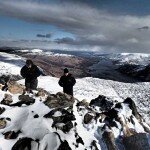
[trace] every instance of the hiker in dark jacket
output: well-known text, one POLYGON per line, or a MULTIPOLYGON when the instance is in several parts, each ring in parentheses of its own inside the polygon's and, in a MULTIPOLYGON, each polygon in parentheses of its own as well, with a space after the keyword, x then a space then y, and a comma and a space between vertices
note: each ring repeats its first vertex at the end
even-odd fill
POLYGON ((72 95, 73 97, 73 86, 75 85, 76 81, 74 77, 73 78, 72 73, 71 75, 66 67, 64 70, 64 75, 62 76, 61 77, 58 83, 59 83, 60 86, 63 87, 63 92, 69 95, 72 95))
POLYGON ((30 93, 32 93, 32 90, 36 90, 37 88, 38 83, 37 76, 38 78, 41 74, 41 72, 37 66, 33 64, 32 60, 27 60, 26 63, 26 65, 22 67, 21 71, 21 75, 24 79, 25 77, 25 83, 26 91, 30 93))

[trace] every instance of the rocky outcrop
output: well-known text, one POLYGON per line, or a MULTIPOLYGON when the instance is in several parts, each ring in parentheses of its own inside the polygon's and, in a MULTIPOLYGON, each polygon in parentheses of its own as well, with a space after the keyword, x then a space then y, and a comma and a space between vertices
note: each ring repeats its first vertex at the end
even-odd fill
POLYGON ((150 143, 148 141, 148 134, 144 133, 139 133, 132 135, 133 136, 123 138, 123 143, 126 149, 127 150, 135 150, 133 149, 138 150, 149 150, 150 148, 150 143))
POLYGON ((19 95, 18 99, 21 100, 15 103, 10 105, 11 106, 16 106, 21 107, 24 103, 26 105, 30 105, 34 103, 35 103, 35 99, 31 97, 28 95, 19 95))
POLYGON ((84 124, 89 124, 92 120, 94 117, 94 116, 89 113, 87 113, 86 115, 85 113, 84 120, 84 124))
POLYGON ((13 131, 9 131, 4 133, 3 132, 4 138, 8 140, 9 139, 16 139, 18 136, 20 132, 21 134, 21 131, 16 131, 18 132, 13 131))
POLYGON ((49 93, 47 91, 40 88, 39 88, 37 93, 36 96, 39 97, 44 97, 49 95, 49 93))
POLYGON ((130 98, 129 97, 125 99, 123 103, 128 104, 130 109, 132 110, 132 114, 139 120, 141 120, 142 117, 141 116, 138 112, 134 101, 130 98))
POLYGON ((102 136, 107 146, 107 149, 110 150, 118 150, 117 145, 116 147, 114 133, 113 132, 105 131, 102 136))
POLYGON ((43 116, 46 118, 52 118, 53 120, 52 128, 53 127, 57 128, 55 129, 59 129, 61 130, 65 133, 69 132, 73 127, 73 125, 72 121, 76 120, 76 119, 73 113, 68 111, 69 110, 66 110, 62 108, 57 108, 59 109, 54 109, 47 114, 43 116), (60 126, 60 123, 63 123, 63 125, 61 124, 60 126))
POLYGON ((4 107, 0 107, 0 116, 5 110, 5 108, 4 107))
POLYGON ((60 145, 58 149, 59 150, 72 150, 69 145, 67 141, 65 139, 60 145))
POLYGON ((12 148, 12 150, 29 150, 33 149, 32 145, 34 142, 37 146, 39 144, 31 138, 25 137, 20 139, 19 139, 12 148))
POLYGON ((113 103, 114 102, 110 101, 111 100, 106 97, 102 95, 99 95, 98 97, 92 100, 91 99, 90 106, 98 106, 99 107, 101 111, 105 111, 110 110, 113 105, 113 103))
POLYGON ((53 94, 49 95, 44 103, 45 104, 49 107, 52 108, 64 108, 68 107, 73 106, 73 104, 75 100, 72 96, 59 92, 55 95, 53 94))
POLYGON ((136 106, 134 102, 131 98, 127 98, 122 102, 115 102, 109 98, 101 95, 91 101, 90 104, 85 100, 79 101, 71 96, 63 93, 51 94, 41 89, 37 94, 33 93, 28 95, 20 95, 14 100, 19 100, 15 103, 11 103, 7 102, 14 98, 13 95, 4 95, 5 104, 9 105, 7 106, 0 107, 0 113, 9 110, 14 109, 19 115, 14 119, 11 114, 9 117, 0 118, 0 131, 2 136, 8 141, 11 139, 15 139, 18 141, 13 145, 12 150, 31 150, 40 148, 45 150, 49 150, 52 146, 60 150, 83 149, 92 149, 99 150, 102 142, 108 150, 120 150, 120 144, 123 149, 128 149, 132 148, 132 150, 137 149, 141 150, 142 146, 145 146, 143 150, 150 148, 146 139, 149 134, 149 127, 144 121, 141 116, 138 112, 136 106), (86 141, 87 137, 92 139, 86 141), (137 148, 136 146, 141 144, 142 145, 137 148), (69 137, 70 139, 66 139, 69 137))
POLYGON ((4 97, 4 98, 1 102, 1 104, 8 105, 9 105, 13 102, 12 97, 13 96, 9 94, 5 94, 4 97))
POLYGON ((0 129, 2 129, 6 127, 7 123, 5 119, 3 118, 1 118, 0 121, 0 129))
POLYGON ((8 83, 8 91, 13 94, 22 94, 24 91, 25 87, 21 85, 14 81, 12 81, 8 83))

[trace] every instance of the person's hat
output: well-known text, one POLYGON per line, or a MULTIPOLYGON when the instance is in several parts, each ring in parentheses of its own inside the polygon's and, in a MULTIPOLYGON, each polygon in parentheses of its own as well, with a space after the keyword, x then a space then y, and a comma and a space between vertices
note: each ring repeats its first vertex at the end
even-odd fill
POLYGON ((64 70, 64 73, 68 73, 69 71, 66 67, 64 70))
POLYGON ((32 65, 33 65, 33 64, 32 60, 28 59, 27 61, 26 59, 26 64, 27 66, 32 65))

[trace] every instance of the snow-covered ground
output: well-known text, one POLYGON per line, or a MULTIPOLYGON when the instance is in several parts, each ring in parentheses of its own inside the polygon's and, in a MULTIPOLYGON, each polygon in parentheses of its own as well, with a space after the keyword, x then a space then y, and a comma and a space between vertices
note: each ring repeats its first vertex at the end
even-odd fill
MULTIPOLYGON (((74 95, 77 99, 81 100, 85 99, 89 102, 93 99, 99 96, 99 95, 103 95, 108 97, 115 101, 116 100, 120 102, 122 102, 125 98, 129 97, 133 99, 135 102, 139 112, 145 118, 147 123, 150 124, 150 101, 149 103, 150 95, 150 91, 149 86, 150 88, 150 84, 149 82, 129 83, 124 83, 110 80, 98 79, 99 78, 85 77, 87 78, 83 78, 77 79, 76 85, 74 87, 74 95)), ((58 84, 58 78, 48 76, 46 77, 41 77, 43 76, 39 77, 39 87, 42 88, 43 88, 53 94, 55 94, 58 92, 62 91, 62 89, 58 84)), ((24 80, 22 80, 18 82, 21 84, 24 84, 24 80)))

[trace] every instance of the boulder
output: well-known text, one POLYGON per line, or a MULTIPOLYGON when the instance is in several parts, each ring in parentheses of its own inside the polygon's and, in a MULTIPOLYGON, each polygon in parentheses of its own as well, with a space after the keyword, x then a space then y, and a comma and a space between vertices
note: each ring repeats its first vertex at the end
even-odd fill
POLYGON ((116 147, 114 133, 113 132, 109 132, 105 131, 102 136, 106 144, 108 150, 118 150, 117 145, 116 147))
POLYGON ((35 99, 31 97, 28 95, 19 95, 19 97, 18 97, 20 101, 16 103, 9 105, 12 106, 16 106, 21 107, 22 105, 23 104, 30 105, 34 103, 35 103, 35 99))
POLYGON ((57 150, 72 150, 67 141, 66 140, 62 142, 57 150))
POLYGON ((1 104, 8 105, 13 102, 12 97, 10 94, 6 94, 5 93, 4 98, 1 102, 1 104))
POLYGON ((35 95, 38 97, 45 97, 46 95, 50 95, 49 94, 46 90, 39 88, 38 91, 39 92, 35 95))
POLYGON ((28 95, 19 95, 18 99, 23 102, 34 102, 36 100, 28 95))
POLYGON ((3 118, 1 118, 0 121, 0 129, 2 129, 6 127, 7 123, 5 119, 3 118))
POLYGON ((148 134, 144 133, 138 133, 134 135, 131 135, 133 136, 123 138, 123 143, 126 149, 127 150, 150 150, 150 143, 148 141, 148 134))
POLYGON ((32 148, 32 143, 34 143, 34 142, 38 144, 38 143, 31 138, 25 137, 24 138, 20 138, 14 145, 11 150, 31 150, 32 148))
POLYGON ((43 116, 46 118, 52 118, 53 120, 52 128, 53 127, 54 127, 61 130, 65 133, 69 132, 73 127, 73 125, 72 121, 76 120, 75 119, 75 117, 73 113, 71 111, 71 113, 68 111, 62 108, 56 108, 58 109, 54 109, 47 114, 43 116), (55 115, 56 112, 59 112, 60 115, 55 115), (60 126, 60 123, 62 123, 64 124, 60 126))
POLYGON ((130 109, 132 110, 132 114, 139 120, 141 120, 141 116, 138 112, 134 101, 132 99, 128 97, 128 98, 125 99, 123 103, 128 104, 130 109))
POLYGON ((0 84, 0 88, 2 91, 3 84, 0 84))
POLYGON ((73 97, 68 95, 64 93, 59 92, 59 94, 58 92, 55 96, 54 94, 49 95, 44 103, 46 105, 50 108, 64 108, 68 107, 73 106, 74 100, 74 98, 73 97))
POLYGON ((0 84, 4 85, 6 83, 10 80, 10 76, 6 75, 2 75, 1 77, 0 75, 0 84))
POLYGON ((15 94, 22 94, 24 91, 25 87, 22 85, 21 85, 14 81, 12 81, 8 83, 8 89, 10 93, 15 94))
POLYGON ((89 105, 89 104, 84 98, 83 100, 77 103, 77 107, 81 106, 88 107, 89 105))
POLYGON ((94 117, 94 116, 89 113, 87 113, 86 115, 85 113, 84 119, 84 123, 87 124, 91 122, 94 117))
POLYGON ((65 125, 63 125, 61 129, 64 133, 68 133, 73 127, 73 123, 71 121, 67 121, 69 122, 65 123, 65 125))
POLYGON ((102 95, 100 95, 96 98, 91 100, 90 105, 91 106, 96 106, 100 107, 101 111, 106 111, 110 110, 113 105, 113 102, 111 101, 106 97, 102 95))
POLYGON ((21 134, 21 131, 16 132, 14 131, 9 131, 4 133, 3 132, 4 138, 8 140, 9 139, 16 139, 18 136, 20 132, 21 134))
POLYGON ((5 110, 5 108, 4 107, 0 107, 0 116, 5 110))
POLYGON ((97 143, 94 139, 91 144, 91 149, 98 150, 99 150, 97 146, 97 143))

